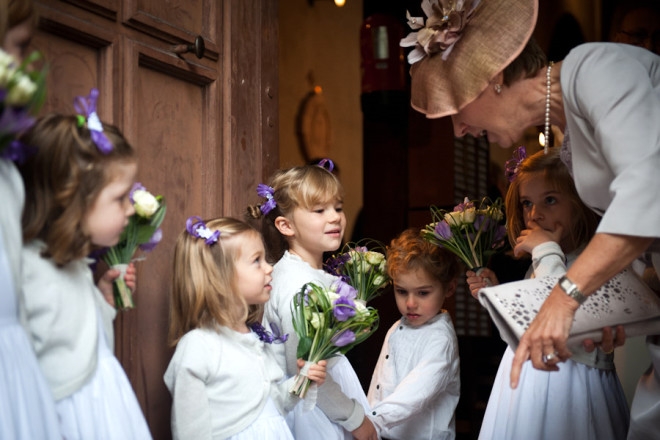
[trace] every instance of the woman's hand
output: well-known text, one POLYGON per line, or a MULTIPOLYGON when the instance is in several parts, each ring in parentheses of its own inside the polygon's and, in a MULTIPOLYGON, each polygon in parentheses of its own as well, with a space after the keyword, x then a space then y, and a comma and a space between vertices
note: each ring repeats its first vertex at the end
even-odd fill
MULTIPOLYGON (((120 270, 110 268, 98 280, 97 286, 103 295, 106 301, 115 308, 113 288, 113 283, 121 274, 120 270)), ((136 288, 136 283, 137 279, 135 266, 132 262, 128 265, 124 279, 131 292, 134 293, 136 288)))
MULTIPOLYGON (((314 382, 319 386, 323 385, 325 381, 326 376, 327 372, 326 373, 327 362, 326 360, 322 360, 317 363, 310 364, 307 374, 307 377, 314 382)), ((305 366, 305 361, 302 359, 297 359, 298 372, 305 366)))
POLYGON ((594 349, 599 348, 604 354, 611 354, 615 348, 624 345, 626 338, 624 326, 616 326, 616 332, 613 332, 611 327, 603 327, 601 343, 597 343, 590 339, 583 341, 583 346, 586 352, 593 352, 594 349))
POLYGON ((482 288, 499 284, 498 280, 494 272, 487 268, 482 268, 477 276, 477 273, 469 269, 466 273, 466 280, 469 286, 472 296, 476 299, 478 299, 478 291, 482 288))
POLYGON ((372 421, 365 415, 362 424, 357 428, 351 432, 355 440, 377 440, 379 439, 377 431, 372 421))
POLYGON ((557 363, 567 360, 572 354, 568 349, 566 343, 575 313, 579 305, 576 301, 565 294, 559 287, 555 286, 541 307, 538 314, 522 337, 515 353, 510 377, 512 389, 517 387, 523 363, 530 358, 534 368, 547 371, 558 371, 557 363))
POLYGON ((516 244, 514 248, 514 255, 518 257, 526 253, 531 255, 533 249, 539 245, 551 241, 559 243, 563 232, 563 228, 560 224, 556 224, 553 231, 548 231, 542 228, 533 220, 528 220, 528 229, 523 229, 516 240, 516 244))

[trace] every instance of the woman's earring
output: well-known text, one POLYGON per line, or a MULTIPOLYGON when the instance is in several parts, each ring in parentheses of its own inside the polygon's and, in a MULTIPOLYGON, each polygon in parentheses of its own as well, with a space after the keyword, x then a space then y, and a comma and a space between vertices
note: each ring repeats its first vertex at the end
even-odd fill
POLYGON ((502 87, 501 85, 496 83, 495 85, 494 83, 494 87, 496 94, 500 95, 502 91, 502 87))

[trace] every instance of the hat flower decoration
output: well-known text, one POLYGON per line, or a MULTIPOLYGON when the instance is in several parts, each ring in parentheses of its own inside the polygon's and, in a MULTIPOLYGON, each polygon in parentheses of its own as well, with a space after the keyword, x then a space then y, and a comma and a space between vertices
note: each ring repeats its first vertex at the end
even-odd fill
POLYGON ((412 17, 407 10, 408 25, 417 32, 412 32, 399 42, 402 47, 415 47, 408 55, 408 60, 411 65, 421 60, 428 55, 432 55, 436 53, 442 53, 442 58, 446 60, 456 42, 460 39, 462 32, 481 0, 423 0, 421 4, 422 10, 428 18, 420 17, 412 17))

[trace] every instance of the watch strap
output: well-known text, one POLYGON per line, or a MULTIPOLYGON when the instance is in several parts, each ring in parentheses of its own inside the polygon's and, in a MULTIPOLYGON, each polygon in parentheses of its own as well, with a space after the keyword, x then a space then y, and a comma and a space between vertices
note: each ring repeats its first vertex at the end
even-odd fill
POLYGON ((559 278, 558 283, 559 287, 570 297, 577 301, 581 305, 586 301, 587 297, 580 291, 575 283, 574 283, 564 275, 559 278))

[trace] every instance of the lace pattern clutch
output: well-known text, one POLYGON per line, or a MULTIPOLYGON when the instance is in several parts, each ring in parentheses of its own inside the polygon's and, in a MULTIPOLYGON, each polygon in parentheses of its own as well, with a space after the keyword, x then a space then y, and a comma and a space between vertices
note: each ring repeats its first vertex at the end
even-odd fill
MULTIPOLYGON (((603 327, 621 325, 625 327, 627 337, 655 334, 660 334, 660 298, 630 269, 625 269, 614 277, 589 297, 576 312, 567 344, 571 347, 580 346, 583 340, 591 338, 595 341, 600 341, 603 327)), ((520 338, 527 329, 545 300, 558 280, 559 276, 550 276, 507 283, 496 286, 484 288, 479 291, 479 301, 486 308, 497 327, 503 340, 513 348, 517 347, 520 338)))

